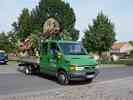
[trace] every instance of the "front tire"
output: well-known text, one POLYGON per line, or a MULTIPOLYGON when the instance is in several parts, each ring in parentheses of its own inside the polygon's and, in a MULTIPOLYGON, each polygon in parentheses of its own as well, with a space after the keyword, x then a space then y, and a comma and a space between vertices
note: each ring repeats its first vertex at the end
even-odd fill
POLYGON ((64 85, 68 85, 69 84, 69 80, 67 75, 64 71, 59 71, 58 74, 57 78, 59 83, 59 84, 64 85))
POLYGON ((93 78, 89 78, 91 79, 86 79, 87 82, 90 83, 93 81, 93 78))

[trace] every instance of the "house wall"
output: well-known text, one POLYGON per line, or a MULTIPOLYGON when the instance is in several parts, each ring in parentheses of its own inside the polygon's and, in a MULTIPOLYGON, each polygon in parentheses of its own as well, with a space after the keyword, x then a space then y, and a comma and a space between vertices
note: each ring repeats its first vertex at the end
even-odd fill
POLYGON ((129 44, 126 44, 120 49, 120 53, 129 53, 132 49, 133 51, 133 47, 129 44))
POLYGON ((124 44, 122 48, 120 48, 120 53, 125 53, 129 52, 129 45, 128 44, 124 44))
POLYGON ((111 52, 114 53, 120 53, 120 49, 112 49, 111 52))

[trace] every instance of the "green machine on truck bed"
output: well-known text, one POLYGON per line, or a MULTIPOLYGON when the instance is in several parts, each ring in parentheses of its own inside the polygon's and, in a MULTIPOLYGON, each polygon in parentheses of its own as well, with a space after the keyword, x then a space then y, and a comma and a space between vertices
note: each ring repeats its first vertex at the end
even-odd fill
POLYGON ((60 84, 64 84, 65 85, 69 83, 69 81, 74 80, 86 80, 90 82, 91 81, 94 79, 97 73, 97 68, 96 70, 97 63, 93 58, 89 56, 85 49, 80 42, 73 41, 55 40, 40 40, 39 45, 39 57, 37 58, 31 56, 29 57, 22 57, 20 60, 21 64, 25 65, 24 70, 25 74, 29 74, 34 73, 39 71, 39 72, 47 74, 53 76, 55 76, 60 84))

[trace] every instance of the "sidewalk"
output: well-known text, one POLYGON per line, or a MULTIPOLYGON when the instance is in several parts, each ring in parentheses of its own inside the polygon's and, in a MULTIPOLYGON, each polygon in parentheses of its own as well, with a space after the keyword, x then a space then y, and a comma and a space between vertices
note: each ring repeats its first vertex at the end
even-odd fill
POLYGON ((129 77, 124 79, 119 79, 108 81, 98 83, 94 83, 96 82, 90 84, 77 86, 66 86, 65 88, 57 89, 51 91, 43 92, 30 93, 24 94, 17 94, 13 96, 14 95, 6 96, 2 96, 1 95, 0 100, 133 100, 133 84, 132 86, 133 81, 133 77, 129 77))
POLYGON ((96 67, 98 68, 114 68, 117 67, 115 68, 122 67, 128 67, 128 65, 122 64, 101 64, 96 67))

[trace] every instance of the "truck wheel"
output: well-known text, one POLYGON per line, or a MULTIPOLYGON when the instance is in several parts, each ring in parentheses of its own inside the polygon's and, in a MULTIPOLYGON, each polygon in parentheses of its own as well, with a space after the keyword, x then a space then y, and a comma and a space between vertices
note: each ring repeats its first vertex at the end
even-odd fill
POLYGON ((26 75, 30 75, 31 73, 31 71, 29 67, 27 65, 24 70, 24 72, 26 75))
POLYGON ((4 65, 7 65, 7 62, 4 62, 4 65))
POLYGON ((39 66, 36 70, 36 74, 40 74, 41 72, 40 73, 40 69, 39 66))
POLYGON ((89 83, 91 83, 93 80, 93 78, 92 78, 85 80, 89 83))
POLYGON ((68 85, 69 83, 69 81, 67 75, 64 71, 59 71, 58 74, 57 78, 59 83, 62 85, 68 85))

